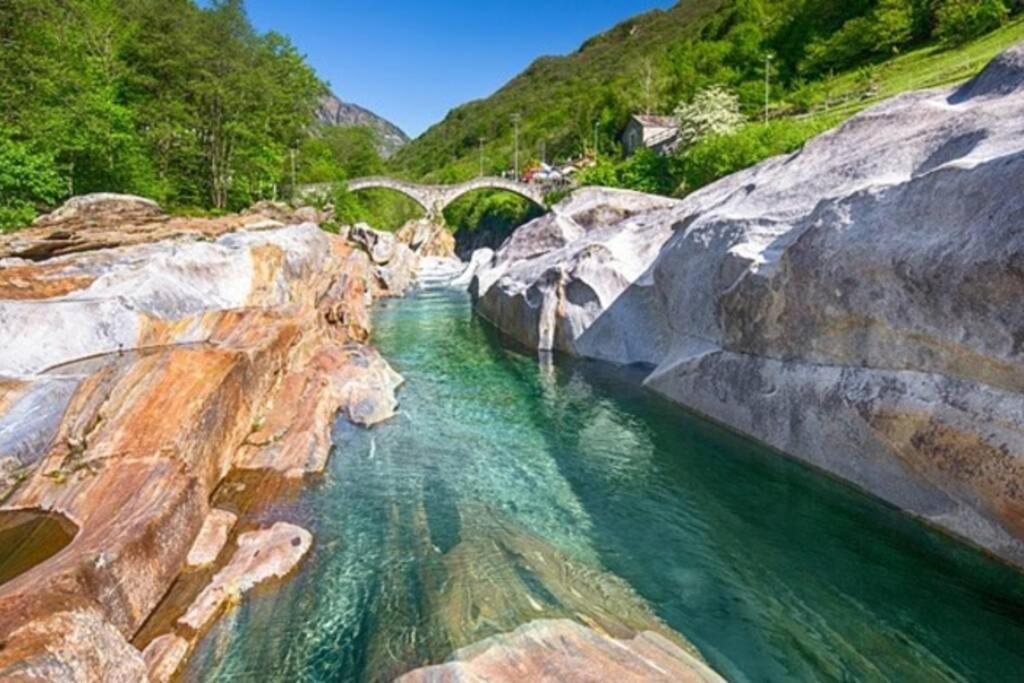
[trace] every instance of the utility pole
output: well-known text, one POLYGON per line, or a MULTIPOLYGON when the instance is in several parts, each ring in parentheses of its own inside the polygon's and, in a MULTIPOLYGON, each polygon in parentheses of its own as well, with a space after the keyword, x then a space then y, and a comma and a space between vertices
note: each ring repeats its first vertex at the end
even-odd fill
POLYGON ((296 198, 297 183, 296 162, 296 150, 294 147, 290 150, 291 164, 291 199, 293 203, 296 198))
POLYGON ((765 54, 765 98, 764 121, 767 125, 769 118, 770 83, 770 73, 771 63, 773 56, 770 52, 765 54))
POLYGON ((512 119, 514 126, 514 179, 518 182, 520 178, 519 167, 519 126, 521 119, 521 114, 517 113, 512 115, 512 119))
POLYGON ((644 99, 645 115, 652 115, 652 110, 654 86, 654 74, 653 67, 650 60, 645 60, 644 67, 644 99))
POLYGON ((484 146, 485 138, 480 136, 479 141, 480 167, 479 175, 482 177, 484 176, 484 146))

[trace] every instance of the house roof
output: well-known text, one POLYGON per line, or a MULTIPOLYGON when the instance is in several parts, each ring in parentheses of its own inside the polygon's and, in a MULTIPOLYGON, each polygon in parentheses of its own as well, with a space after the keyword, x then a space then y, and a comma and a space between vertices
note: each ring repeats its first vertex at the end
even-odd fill
POLYGON ((674 117, 668 116, 642 115, 637 114, 632 117, 647 129, 647 127, 664 128, 677 128, 677 123, 674 117))

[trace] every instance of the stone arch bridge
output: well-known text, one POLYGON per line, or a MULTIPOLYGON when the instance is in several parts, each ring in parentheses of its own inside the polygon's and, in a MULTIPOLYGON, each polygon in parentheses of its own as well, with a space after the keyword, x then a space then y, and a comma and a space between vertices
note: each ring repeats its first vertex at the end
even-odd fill
MULTIPOLYGON (((503 190, 517 194, 533 202, 542 208, 546 208, 544 188, 499 177, 482 177, 459 184, 447 185, 428 185, 409 182, 386 177, 367 177, 347 181, 348 191, 355 192, 377 188, 388 189, 405 195, 423 207, 429 218, 439 218, 446 207, 467 193, 484 189, 503 190)), ((305 188, 306 192, 315 192, 318 188, 314 186, 305 188)))

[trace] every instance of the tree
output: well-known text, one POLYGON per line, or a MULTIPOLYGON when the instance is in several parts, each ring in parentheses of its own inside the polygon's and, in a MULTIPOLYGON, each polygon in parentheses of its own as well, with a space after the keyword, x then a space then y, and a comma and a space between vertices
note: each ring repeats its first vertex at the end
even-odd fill
POLYGON ((62 194, 63 184, 52 158, 45 154, 34 151, 26 144, 15 141, 0 128, 0 232, 27 225, 35 217, 37 208, 54 203, 62 194))
POLYGON ((997 28, 1005 22, 1009 15, 1009 9, 1003 0, 945 0, 936 12, 936 33, 939 38, 950 44, 959 44, 997 28))
POLYGON ((723 87, 715 85, 698 92, 691 103, 680 105, 676 110, 675 115, 679 125, 680 137, 683 147, 688 147, 710 135, 722 135, 732 132, 744 122, 744 118, 740 111, 739 98, 732 92, 723 87))

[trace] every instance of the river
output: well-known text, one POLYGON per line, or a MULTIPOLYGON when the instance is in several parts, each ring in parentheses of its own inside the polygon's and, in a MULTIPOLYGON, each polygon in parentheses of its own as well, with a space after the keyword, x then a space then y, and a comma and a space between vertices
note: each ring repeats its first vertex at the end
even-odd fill
POLYGON ((252 593, 202 640, 185 676, 190 681, 384 681, 422 664, 442 662, 455 649, 538 618, 565 616, 623 628, 658 624, 689 639, 721 674, 734 681, 845 680, 937 681, 942 680, 1019 681, 1024 670, 1024 582, 1020 575, 831 479, 695 417, 641 390, 638 372, 593 362, 545 359, 508 348, 472 312, 464 293, 428 288, 408 298, 376 304, 374 343, 405 378, 399 417, 368 432, 338 420, 330 465, 322 479, 259 510, 265 522, 283 519, 305 526, 315 535, 314 549, 293 579, 252 593))

